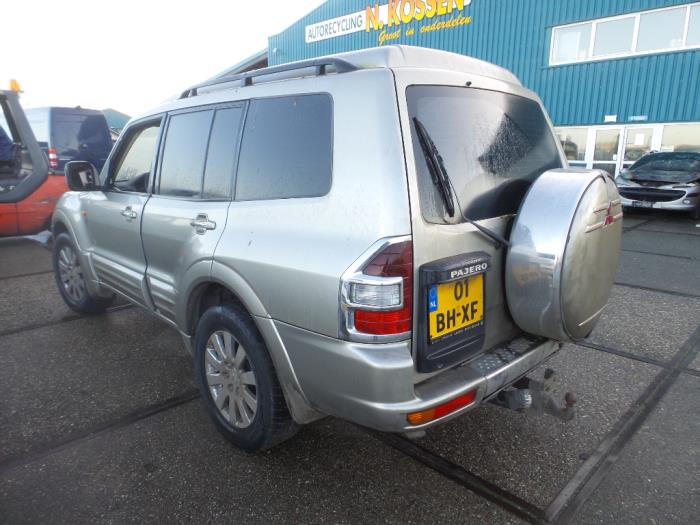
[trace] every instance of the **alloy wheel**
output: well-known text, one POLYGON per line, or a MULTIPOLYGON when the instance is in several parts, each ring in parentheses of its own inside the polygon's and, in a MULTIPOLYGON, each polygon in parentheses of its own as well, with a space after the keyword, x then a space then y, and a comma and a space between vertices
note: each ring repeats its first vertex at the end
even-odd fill
POLYGON ((258 406, 256 377, 252 365, 244 348, 229 331, 215 331, 207 341, 205 356, 205 371, 207 382, 211 396, 220 414, 233 426, 237 428, 246 428, 251 425, 256 415, 258 406))
POLYGON ((80 303, 86 294, 86 289, 84 276, 79 261, 75 252, 71 246, 66 245, 61 248, 58 255, 58 265, 60 281, 66 294, 76 303, 80 303))

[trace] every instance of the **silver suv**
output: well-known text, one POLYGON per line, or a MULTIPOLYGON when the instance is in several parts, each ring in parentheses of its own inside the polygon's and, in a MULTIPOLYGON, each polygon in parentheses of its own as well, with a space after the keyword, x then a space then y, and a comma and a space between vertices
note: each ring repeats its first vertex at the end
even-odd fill
POLYGON ((193 354, 198 385, 214 423, 235 445, 250 451, 271 447, 292 435, 298 426, 331 414, 377 430, 417 434, 523 385, 523 378, 567 341, 581 339, 591 332, 608 298, 619 251, 622 213, 615 185, 602 171, 565 170, 566 162, 540 100, 509 72, 476 59, 429 49, 390 46, 289 64, 218 79, 186 90, 179 98, 129 122, 100 174, 87 162, 71 162, 65 170, 72 191, 63 195, 53 218, 55 274, 59 289, 68 306, 86 315, 104 310, 116 294, 140 305, 178 330, 193 354))

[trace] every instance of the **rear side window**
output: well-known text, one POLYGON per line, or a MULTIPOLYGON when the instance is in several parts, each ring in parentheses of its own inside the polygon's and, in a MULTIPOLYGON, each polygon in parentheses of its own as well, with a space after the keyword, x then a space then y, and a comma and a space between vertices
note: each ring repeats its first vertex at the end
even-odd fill
POLYGON ((214 112, 209 110, 174 115, 170 118, 165 139, 160 174, 159 193, 166 196, 189 197, 200 197, 201 191, 203 174, 210 128, 214 112))
POLYGON ((426 221, 434 223, 463 223, 458 206, 469 219, 478 220, 516 213, 521 202, 531 183, 544 171, 563 167, 555 140, 539 104, 529 99, 503 93, 464 87, 436 86, 412 86, 407 89, 407 96, 422 213, 426 221), (457 197, 454 218, 448 215, 443 199, 432 178, 419 140, 414 121, 415 116, 422 123, 439 151, 457 197))
POLYGON ((250 102, 245 124, 238 170, 235 195, 237 200, 281 199, 299 197, 313 197, 325 195, 330 190, 332 169, 332 101, 329 95, 315 94, 254 100, 250 102))
POLYGON ((56 148, 58 156, 78 156, 83 149, 88 149, 94 151, 109 151, 112 146, 111 136, 104 115, 98 114, 74 113, 54 110, 52 117, 52 147, 56 148))

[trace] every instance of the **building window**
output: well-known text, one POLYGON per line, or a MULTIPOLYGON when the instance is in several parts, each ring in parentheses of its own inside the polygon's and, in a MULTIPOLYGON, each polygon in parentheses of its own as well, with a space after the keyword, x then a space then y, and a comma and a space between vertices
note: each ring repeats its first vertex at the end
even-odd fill
POLYGON ((594 43, 593 56, 597 57, 629 53, 632 48, 632 43, 635 24, 635 17, 620 19, 597 23, 596 32, 594 43))
POLYGON ((661 151, 668 152, 700 152, 700 124, 677 124, 675 125, 665 125, 662 138, 661 151))
POLYGON ((552 33, 552 45, 550 57, 550 65, 558 65, 654 53, 673 51, 700 47, 700 2, 681 6, 645 11, 623 16, 605 18, 577 24, 555 27, 552 33))
POLYGON ((591 28, 591 24, 584 24, 576 26, 563 28, 555 32, 554 55, 553 59, 557 62, 572 62, 580 60, 585 60, 588 56, 590 44, 591 28))
POLYGON ((686 45, 691 46, 700 46, 700 5, 696 5, 690 9, 690 14, 687 37, 686 45))
POLYGON ((587 128, 559 128, 556 132, 561 143, 566 157, 573 165, 585 161, 587 138, 588 133, 587 128))
POLYGON ((687 12, 687 8, 679 8, 641 14, 640 19, 639 34, 637 46, 637 51, 641 52, 668 49, 675 49, 683 46, 683 36, 687 12))

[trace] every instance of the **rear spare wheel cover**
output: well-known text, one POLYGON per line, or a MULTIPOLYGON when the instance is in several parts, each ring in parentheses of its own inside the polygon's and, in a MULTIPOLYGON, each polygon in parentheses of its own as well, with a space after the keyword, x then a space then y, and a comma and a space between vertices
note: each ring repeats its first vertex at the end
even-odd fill
POLYGON ((516 217, 511 236, 511 246, 507 255, 505 280, 507 300, 514 321, 525 332, 562 341, 583 339, 592 331, 607 303, 617 267, 620 250, 622 227, 622 211, 620 198, 615 184, 604 171, 567 169, 549 171, 540 176, 531 186, 516 217))

